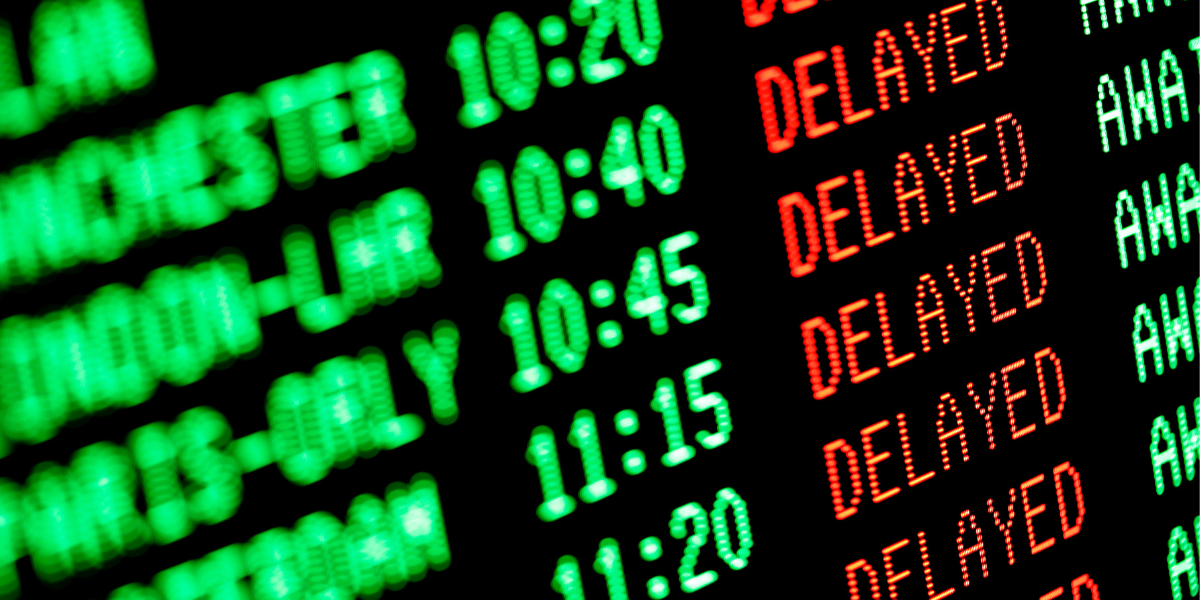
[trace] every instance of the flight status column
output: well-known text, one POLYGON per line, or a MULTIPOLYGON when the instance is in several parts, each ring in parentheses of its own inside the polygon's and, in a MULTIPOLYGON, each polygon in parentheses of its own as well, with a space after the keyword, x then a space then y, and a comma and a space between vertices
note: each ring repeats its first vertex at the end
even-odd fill
POLYGON ((798 536, 817 534, 799 570, 829 597, 869 598, 1026 597, 1189 597, 1195 593, 1197 490, 1186 466, 1200 460, 1192 435, 1198 422, 1194 352, 1200 304, 1195 251, 1188 251, 1183 232, 1195 227, 1197 48, 1194 6, 1087 0, 1058 7, 995 0, 871 7, 835 1, 742 2, 744 79, 753 76, 757 102, 741 111, 755 113, 754 161, 743 164, 750 193, 776 205, 774 263, 773 325, 793 329, 768 371, 789 374, 797 409, 798 536), (1126 431, 1139 418, 1152 425, 1149 440, 1126 431), (823 508, 810 501, 816 480, 825 483, 823 508), (1101 258, 1115 231, 1118 251, 1106 264, 1101 258))

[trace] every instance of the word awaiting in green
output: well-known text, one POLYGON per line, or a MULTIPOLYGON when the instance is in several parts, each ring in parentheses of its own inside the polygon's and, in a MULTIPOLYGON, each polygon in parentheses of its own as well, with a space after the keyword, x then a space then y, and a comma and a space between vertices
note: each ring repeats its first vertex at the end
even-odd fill
POLYGON ((102 104, 116 96, 143 88, 154 78, 156 67, 143 7, 141 0, 44 0, 33 13, 30 37, 30 62, 34 77, 34 85, 24 86, 11 26, 0 18, 0 138, 17 138, 37 132, 60 115, 87 106, 102 104))
MULTIPOLYGON (((1160 252, 1160 240, 1165 239, 1168 247, 1174 249, 1177 245, 1175 218, 1179 221, 1178 232, 1184 243, 1191 241, 1188 213, 1200 216, 1200 183, 1189 163, 1183 163, 1174 182, 1176 186, 1174 196, 1175 208, 1172 212, 1167 174, 1163 173, 1158 176, 1158 184, 1161 200, 1161 205, 1154 206, 1149 181, 1143 181, 1141 186, 1147 227, 1149 234, 1151 253, 1156 257, 1160 252), (1191 198, 1184 198, 1190 188, 1191 198)), ((1147 256, 1142 229, 1142 221, 1131 194, 1123 189, 1118 195, 1114 220, 1121 267, 1126 269, 1129 263, 1125 243, 1128 238, 1133 238, 1138 262, 1144 262, 1147 256), (1125 217, 1128 213, 1130 224, 1124 225, 1125 217)))
MULTIPOLYGON (((1188 534, 1182 526, 1177 526, 1172 529, 1168 541, 1167 563, 1173 600, 1184 600, 1183 587, 1180 581, 1181 576, 1186 584, 1190 593, 1186 598, 1193 598, 1200 595, 1200 555, 1193 544, 1188 540, 1188 534), (1184 554, 1181 560, 1179 554, 1184 554)), ((1200 515, 1194 519, 1193 528, 1197 541, 1200 542, 1200 515)))
MULTIPOLYGON (((1148 124, 1152 134, 1159 134, 1159 121, 1148 59, 1141 59, 1141 90, 1136 90, 1134 77, 1129 66, 1124 67, 1125 87, 1134 140, 1142 140, 1142 124, 1148 124)), ((1177 99, 1181 121, 1188 122, 1190 118, 1184 76, 1177 59, 1169 48, 1162 52, 1158 65, 1157 85, 1164 125, 1169 130, 1174 124, 1170 103, 1171 98, 1177 99), (1167 84, 1168 77, 1174 80, 1172 84, 1167 84)), ((1096 108, 1103 150, 1106 154, 1111 150, 1107 125, 1115 121, 1120 146, 1128 145, 1125 115, 1121 97, 1117 92, 1114 82, 1107 73, 1099 77, 1096 108), (1113 108, 1105 110, 1106 95, 1111 100, 1113 108)), ((1189 47, 1200 52, 1200 47, 1196 46, 1197 37, 1189 47)))
MULTIPOLYGON (((1188 318, 1189 306, 1186 300, 1184 286, 1179 286, 1175 291, 1176 304, 1179 316, 1172 319, 1167 294, 1160 294, 1159 304, 1162 315, 1163 338, 1165 338, 1167 359, 1172 370, 1178 365, 1177 354, 1182 348, 1188 362, 1193 361, 1195 354, 1195 346, 1192 330, 1193 324, 1200 328, 1200 277, 1193 291, 1192 322, 1188 318)), ((1139 381, 1144 383, 1148 377, 1144 357, 1145 353, 1151 352, 1155 373, 1161 376, 1164 372, 1164 362, 1163 351, 1159 336, 1159 329, 1147 304, 1143 303, 1137 306, 1134 312, 1132 338, 1139 381), (1147 331, 1148 337, 1143 338, 1143 328, 1147 331)))
MULTIPOLYGON (((1089 18, 1088 5, 1093 4, 1098 5, 1101 28, 1108 29, 1110 25, 1106 0, 1080 0, 1080 6, 1082 14, 1083 26, 1085 35, 1091 35, 1091 22, 1089 18)), ((1132 9, 1133 18, 1141 18, 1140 0, 1114 0, 1113 11, 1116 24, 1123 24, 1122 10, 1128 4, 1132 9)), ((1146 0, 1148 14, 1155 12, 1154 0, 1146 0)), ((1172 6, 1172 0, 1163 0, 1167 7, 1172 6)))
POLYGON ((1193 410, 1197 423, 1197 427, 1188 428, 1186 405, 1177 406, 1176 414, 1180 431, 1178 444, 1167 420, 1161 415, 1155 418, 1152 424, 1150 450, 1156 493, 1162 495, 1166 488, 1162 468, 1168 466, 1173 486, 1178 488, 1182 483, 1182 471, 1186 472, 1187 481, 1193 480, 1197 471, 1197 464, 1200 460, 1200 397, 1194 401, 1193 410), (1184 470, 1180 468, 1181 457, 1184 464, 1184 470), (1160 450, 1164 444, 1165 448, 1160 450))
POLYGON ((261 86, 259 97, 239 92, 220 97, 212 107, 193 106, 168 113, 153 126, 109 139, 87 138, 76 141, 57 157, 20 166, 0 179, 0 291, 34 282, 78 264, 110 262, 124 256, 132 246, 163 236, 206 227, 226 219, 233 210, 251 210, 270 202, 278 188, 279 167, 270 147, 261 139, 269 117, 273 121, 285 179, 295 188, 309 187, 318 173, 328 178, 344 176, 395 153, 412 149, 416 135, 402 105, 407 82, 399 62, 388 52, 374 51, 356 57, 347 64, 336 63, 261 86), (357 125, 358 140, 344 141, 342 132, 357 125), (104 198, 111 191, 111 203, 104 198))
POLYGON ((149 587, 135 582, 114 590, 107 600, 174 600, 180 598, 235 598, 245 600, 274 600, 278 598, 326 598, 344 600, 379 597, 385 589, 394 590, 424 578, 430 568, 438 572, 448 567, 451 559, 437 485, 432 476, 418 472, 409 484, 393 483, 387 487, 384 500, 370 494, 359 495, 351 502, 345 524, 327 512, 317 512, 299 519, 293 528, 275 528, 254 536, 247 544, 234 544, 158 573, 149 587))

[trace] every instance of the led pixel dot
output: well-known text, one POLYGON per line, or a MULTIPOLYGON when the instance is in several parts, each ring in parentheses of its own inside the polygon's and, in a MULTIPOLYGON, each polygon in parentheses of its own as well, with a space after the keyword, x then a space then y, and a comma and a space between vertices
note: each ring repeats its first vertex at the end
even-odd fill
POLYGON ((592 162, 590 154, 587 150, 580 148, 575 148, 567 152, 564 157, 565 170, 568 176, 575 178, 579 178, 588 175, 592 168, 592 162))
POLYGON ((538 29, 539 40, 544 44, 551 47, 560 45, 567 39, 568 33, 564 19, 556 15, 552 15, 544 18, 539 22, 538 29))
POLYGON ((631 409, 626 409, 617 413, 614 418, 616 430, 621 436, 627 436, 637 432, 640 425, 637 413, 631 409))
POLYGON ((575 216, 582 219, 586 219, 594 216, 598 213, 599 205, 598 198, 595 192, 588 189, 577 191, 572 197, 572 209, 575 216))
POLYGON ((646 470, 647 465, 644 452, 637 449, 632 449, 623 454, 622 459, 622 464, 625 472, 630 475, 636 475, 640 474, 646 470))
POLYGON ((599 308, 605 308, 612 305, 616 298, 614 289, 611 281, 602 279, 595 282, 589 287, 589 294, 592 304, 599 308))
POLYGON ((600 345, 605 348, 611 348, 620 344, 623 340, 623 333, 621 325, 617 321, 609 320, 600 324, 597 329, 597 335, 600 345))
POLYGON ((638 546, 640 554, 643 560, 648 561, 653 561, 662 557, 663 553, 661 541, 657 536, 650 536, 640 541, 638 546))

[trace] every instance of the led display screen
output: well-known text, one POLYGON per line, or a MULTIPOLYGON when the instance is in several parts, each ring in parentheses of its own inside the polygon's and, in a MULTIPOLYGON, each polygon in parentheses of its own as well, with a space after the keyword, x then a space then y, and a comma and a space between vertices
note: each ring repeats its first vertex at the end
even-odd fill
POLYGON ((503 597, 541 599, 817 598, 855 600, 1194 598, 1200 595, 1200 136, 1200 4, 1195 0, 545 0, 305 3, 269 1, 9 0, 0 11, 0 599, 255 600, 503 597))

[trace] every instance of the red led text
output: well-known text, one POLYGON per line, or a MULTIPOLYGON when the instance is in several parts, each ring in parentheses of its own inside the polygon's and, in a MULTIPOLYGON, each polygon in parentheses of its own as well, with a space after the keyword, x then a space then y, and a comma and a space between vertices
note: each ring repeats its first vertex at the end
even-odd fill
MULTIPOLYGON (((927 91, 931 94, 938 90, 933 57, 938 54, 944 57, 937 62, 947 71, 939 76, 948 77, 952 86, 980 76, 980 69, 964 70, 958 66, 966 52, 981 53, 983 72, 990 72, 1003 66, 1008 46, 1002 5, 996 0, 974 0, 974 16, 969 9, 970 2, 957 3, 927 16, 927 28, 922 31, 913 21, 905 21, 901 41, 888 29, 877 31, 872 59, 878 111, 888 111, 893 107, 888 81, 894 78, 897 100, 906 104, 910 99, 903 47, 909 41, 916 56, 908 55, 914 64, 920 59, 923 70, 918 76, 923 76, 927 91), (970 50, 964 45, 973 27, 978 29, 977 48, 970 50), (994 16, 987 17, 987 7, 994 16)), ((758 70, 755 77, 767 146, 770 152, 777 153, 791 148, 800 129, 801 113, 805 136, 811 139, 836 131, 842 125, 856 124, 874 115, 876 108, 854 108, 843 47, 835 45, 827 51, 819 50, 797 57, 792 64, 796 86, 780 66, 773 66, 758 70), (810 67, 831 60, 841 115, 816 115, 815 99, 832 91, 829 83, 811 81, 810 67), (784 115, 784 126, 781 131, 772 85, 778 88, 784 115)), ((754 2, 747 0, 743 5, 747 24, 756 19, 764 23, 771 17, 760 8, 755 13, 745 12, 754 2)), ((793 1, 794 7, 806 3, 793 1)))
POLYGON ((914 320, 889 314, 885 293, 875 293, 872 304, 866 297, 837 309, 840 333, 822 315, 805 320, 800 326, 806 363, 814 399, 821 400, 835 394, 845 374, 853 385, 881 374, 884 368, 893 369, 917 357, 916 349, 908 351, 899 347, 893 327, 896 323, 916 324, 921 353, 930 353, 935 345, 949 345, 951 328, 946 312, 947 295, 950 302, 961 302, 965 315, 965 323, 959 322, 957 327, 965 326, 969 333, 976 332, 976 319, 989 319, 994 323, 1010 318, 1021 309, 1029 310, 1043 303, 1048 284, 1041 242, 1029 230, 1015 237, 1012 242, 1001 242, 969 256, 966 268, 947 263, 945 276, 926 273, 919 276, 915 286, 916 296, 914 320), (996 288, 1002 285, 1019 286, 1025 302, 1003 306, 997 301, 996 288), (874 365, 861 360, 863 343, 872 339, 868 353, 876 357, 881 346, 884 361, 874 365), (1001 264, 996 253, 1007 248, 1015 251, 1015 264, 1001 264), (822 354, 827 366, 828 378, 822 366, 822 354))
MULTIPOLYGON (((1049 346, 1033 353, 1032 360, 1021 359, 990 373, 982 385, 966 382, 965 393, 958 396, 948 392, 939 397, 932 426, 920 430, 935 434, 941 462, 932 456, 915 457, 909 423, 912 415, 897 413, 894 420, 884 419, 860 430, 861 443, 859 452, 845 439, 838 439, 822 446, 835 518, 843 520, 857 513, 865 498, 862 472, 864 466, 871 503, 877 504, 931 479, 940 471, 950 471, 954 454, 962 465, 970 461, 965 413, 979 414, 978 424, 971 427, 986 429, 988 451, 996 449, 997 428, 1004 436, 1004 422, 1008 422, 1008 433, 1014 441, 1038 429, 1036 409, 1028 406, 1033 397, 1028 387, 1019 389, 1016 377, 1023 377, 1031 383, 1035 373, 1041 402, 1041 425, 1046 426, 1061 420, 1067 400, 1062 361, 1049 346), (849 482, 849 491, 843 485, 844 480, 849 482)), ((926 439, 925 448, 932 448, 932 439, 926 439)))
MULTIPOLYGON (((949 214, 957 212, 955 188, 969 196, 972 204, 978 204, 994 197, 1001 191, 1011 191, 1023 185, 1028 166, 1022 128, 1010 112, 995 118, 992 123, 980 123, 949 136, 947 146, 939 156, 933 143, 925 144, 924 156, 929 160, 920 166, 911 151, 898 154, 892 184, 901 233, 911 232, 918 224, 923 226, 931 223, 929 200, 940 181, 949 214), (1003 172, 1003 181, 977 182, 976 166, 988 160, 999 162, 1003 172), (981 133, 990 128, 994 124, 996 143, 988 148, 981 147, 991 141, 989 136, 981 133)), ((815 185, 816 208, 803 193, 795 192, 781 197, 778 202, 790 273, 797 278, 815 271, 823 243, 829 262, 838 262, 859 253, 862 248, 858 244, 846 245, 848 223, 853 221, 850 208, 832 209, 832 194, 849 195, 851 178, 843 174, 815 185), (803 247, 797 223, 798 216, 803 228, 803 247), (837 240, 840 226, 842 243, 837 240)), ((878 232, 873 221, 864 171, 860 169, 851 173, 862 233, 862 245, 871 248, 897 237, 895 231, 878 232)))
MULTIPOLYGON (((964 589, 972 585, 972 573, 977 571, 982 579, 989 576, 986 549, 991 546, 994 557, 999 546, 998 538, 1002 538, 1005 546, 1004 558, 1009 565, 1015 564, 1015 546, 1024 546, 1020 530, 1024 528, 1030 543, 1029 557, 1053 547, 1061 535, 1063 541, 1080 534, 1085 510, 1080 472, 1067 461, 1056 466, 1048 473, 1041 473, 1008 490, 1007 496, 997 501, 987 499, 986 510, 964 510, 959 515, 955 540, 964 589), (1057 528, 1047 501, 1058 508, 1057 528), (1015 518, 1019 509, 1024 520, 1018 525, 1015 518), (1013 526, 1018 530, 1014 543, 1013 526)), ((907 537, 883 548, 881 560, 874 564, 864 557, 847 564, 845 570, 851 600, 871 599, 882 600, 884 588, 891 600, 900 600, 899 583, 912 576, 915 569, 921 568, 928 599, 939 600, 955 593, 955 586, 937 591, 932 573, 929 547, 925 532, 918 530, 916 549, 907 537), (860 576, 865 580, 867 590, 860 590, 860 576), (883 578, 875 565, 882 563, 883 578)), ((1093 598, 1098 598, 1098 588, 1086 575, 1073 581, 1073 588, 1092 590, 1093 598)), ((918 588, 919 584, 906 589, 918 588)))

